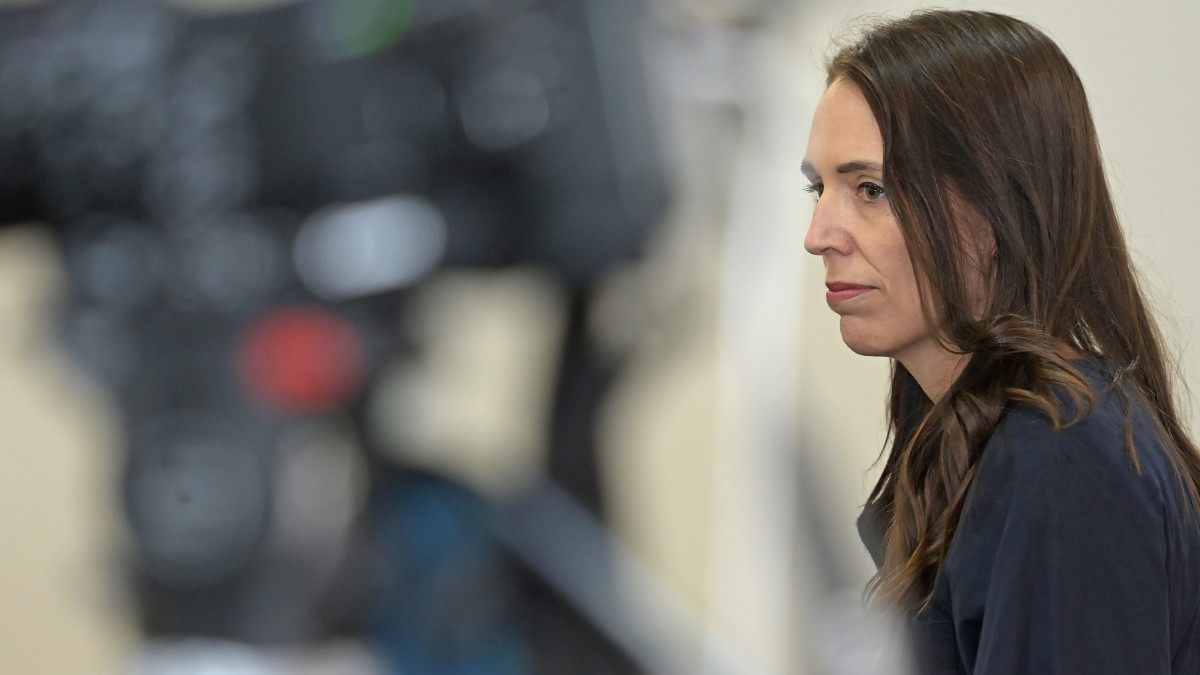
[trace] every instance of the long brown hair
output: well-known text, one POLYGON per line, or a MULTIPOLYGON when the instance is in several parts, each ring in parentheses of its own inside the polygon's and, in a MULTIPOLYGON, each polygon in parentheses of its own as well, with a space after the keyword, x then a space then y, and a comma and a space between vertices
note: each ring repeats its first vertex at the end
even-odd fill
MULTIPOLYGON (((1109 192, 1095 130, 1081 80, 1056 43, 1028 23, 996 13, 936 10, 878 24, 833 57, 827 69, 829 83, 843 78, 859 87, 872 109, 884 142, 884 180, 923 294, 926 319, 950 350, 971 355, 962 373, 935 405, 902 365, 894 361, 889 407, 891 450, 866 506, 886 519, 886 552, 870 590, 873 598, 913 610, 927 603, 985 445, 1012 402, 1030 403, 1045 411, 1057 425, 1068 425, 1088 414, 1093 394, 1070 358, 1073 351, 1105 363, 1155 415, 1194 501, 1200 484, 1200 455, 1179 422, 1161 338, 1139 286, 1109 192), (987 278, 983 312, 969 282, 972 265, 987 278)), ((1137 460, 1127 423, 1127 442, 1135 467, 1137 460)))

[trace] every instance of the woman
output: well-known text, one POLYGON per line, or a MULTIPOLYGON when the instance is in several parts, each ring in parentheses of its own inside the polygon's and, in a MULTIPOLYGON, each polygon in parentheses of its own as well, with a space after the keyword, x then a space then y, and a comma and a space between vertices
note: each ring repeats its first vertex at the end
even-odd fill
POLYGON ((843 340, 856 352, 894 360, 889 412, 891 447, 859 526, 879 568, 868 591, 872 600, 910 614, 920 673, 1182 673, 1200 674, 1200 454, 1180 426, 1159 334, 1138 286, 1109 195, 1090 111, 1078 76, 1055 43, 1027 23, 992 13, 931 11, 877 26, 835 55, 828 68, 828 87, 815 113, 804 167, 817 200, 805 248, 825 260, 828 304, 839 315, 843 340))

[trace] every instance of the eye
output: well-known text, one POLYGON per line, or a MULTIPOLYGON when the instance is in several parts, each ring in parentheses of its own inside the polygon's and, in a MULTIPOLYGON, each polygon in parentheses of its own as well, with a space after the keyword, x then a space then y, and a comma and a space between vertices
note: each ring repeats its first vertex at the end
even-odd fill
POLYGON ((806 193, 814 194, 818 199, 822 196, 824 188, 823 183, 819 182, 814 182, 814 183, 807 185, 804 189, 806 193))
POLYGON ((863 182, 858 187, 860 192, 867 201, 872 202, 877 201, 886 196, 886 190, 881 186, 872 182, 863 182))

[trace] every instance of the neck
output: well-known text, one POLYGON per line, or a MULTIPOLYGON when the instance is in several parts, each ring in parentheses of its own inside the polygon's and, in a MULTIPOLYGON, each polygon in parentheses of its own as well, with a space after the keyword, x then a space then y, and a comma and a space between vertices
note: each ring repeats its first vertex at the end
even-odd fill
POLYGON ((921 352, 896 357, 917 382, 928 397, 935 403, 941 399, 963 370, 971 354, 959 354, 948 351, 938 343, 921 352))
MULTIPOLYGON (((896 360, 903 364, 929 398, 936 403, 942 398, 961 373, 970 358, 971 354, 958 354, 948 351, 939 344, 927 345, 925 349, 912 353, 895 356, 896 360)), ((1083 356, 1081 352, 1065 340, 1059 339, 1057 343, 1057 350, 1064 359, 1077 359, 1083 356)))

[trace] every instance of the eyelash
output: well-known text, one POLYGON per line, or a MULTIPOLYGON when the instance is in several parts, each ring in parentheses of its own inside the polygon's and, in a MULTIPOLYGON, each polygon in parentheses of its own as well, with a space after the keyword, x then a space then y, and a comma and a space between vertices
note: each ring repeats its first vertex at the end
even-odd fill
MULTIPOLYGON (((878 196, 873 199, 867 199, 866 201, 871 202, 878 201, 887 195, 886 189, 882 186, 876 183, 869 181, 864 181, 857 186, 858 191, 869 190, 878 192, 878 196)), ((804 187, 806 193, 815 194, 818 200, 823 194, 824 188, 823 183, 815 182, 804 187)))

